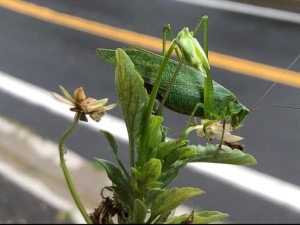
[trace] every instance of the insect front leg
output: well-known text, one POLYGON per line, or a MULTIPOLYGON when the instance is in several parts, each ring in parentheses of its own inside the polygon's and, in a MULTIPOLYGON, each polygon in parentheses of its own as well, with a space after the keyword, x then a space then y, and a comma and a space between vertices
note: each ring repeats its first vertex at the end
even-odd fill
POLYGON ((179 61, 179 62, 177 65, 176 69, 171 77, 170 81, 161 101, 159 107, 158 106, 157 113, 158 115, 162 115, 162 111, 164 104, 167 99, 169 93, 174 83, 177 76, 184 61, 184 57, 181 57, 182 53, 181 55, 179 52, 178 44, 175 44, 176 42, 173 35, 170 24, 168 24, 164 26, 163 31, 163 48, 162 53, 164 57, 167 57, 167 55, 165 54, 169 53, 170 50, 173 51, 175 49, 176 54, 179 61), (166 49, 167 47, 166 44, 167 32, 172 40, 172 44, 174 41, 174 43, 171 50, 171 47, 170 47, 167 52, 166 49))
POLYGON ((198 136, 202 137, 206 137, 207 141, 207 143, 211 144, 211 140, 215 138, 220 140, 219 149, 219 150, 223 150, 222 149, 223 142, 227 140, 229 144, 230 143, 232 139, 237 137, 239 136, 235 136, 228 133, 226 137, 225 138, 225 133, 229 131, 230 131, 229 127, 226 127, 230 125, 225 123, 227 119, 226 114, 227 110, 224 111, 220 113, 215 110, 208 109, 203 103, 198 103, 195 107, 192 114, 187 122, 187 123, 186 127, 181 136, 180 140, 186 138, 187 134, 191 131, 196 129, 197 131, 198 136), (195 128, 189 127, 189 125, 191 120, 194 116, 196 112, 199 108, 202 108, 206 110, 210 113, 211 117, 208 119, 203 116, 202 117, 202 118, 207 121, 201 121, 201 125, 197 125, 193 126, 195 128))
MULTIPOLYGON (((208 119, 217 118, 224 118, 226 117, 220 115, 212 110, 215 106, 214 99, 214 92, 212 78, 210 68, 204 65, 204 69, 206 73, 207 76, 204 81, 204 105, 203 103, 202 107, 204 110, 204 118, 208 119)), ((199 21, 194 31, 194 35, 197 33, 202 23, 203 23, 203 48, 208 60, 208 18, 207 16, 203 16, 199 21)), ((219 143, 219 148, 220 150, 223 143, 225 131, 225 127, 226 121, 227 120, 223 119, 223 126, 220 144, 219 143)), ((208 123, 204 125, 204 129, 213 123, 209 122, 208 123)))
MULTIPOLYGON (((168 24, 163 27, 163 44, 162 55, 165 56, 166 54, 167 45, 166 47, 167 34, 167 32, 171 40, 174 40, 174 36, 172 31, 171 26, 172 25, 168 24)), ((180 60, 180 54, 177 46, 175 49, 178 60, 180 60)))
MULTIPOLYGON (((212 110, 207 108, 203 103, 198 103, 194 108, 194 109, 186 124, 186 126, 182 133, 179 140, 187 138, 186 137, 186 132, 188 129, 192 118, 194 118, 194 116, 197 110, 200 108, 207 110, 212 116, 210 120, 206 122, 203 126, 203 130, 206 135, 208 143, 211 143, 211 138, 206 132, 206 128, 210 126, 210 125, 219 121, 218 113, 212 110)), ((206 119, 204 116, 201 118, 206 119)))

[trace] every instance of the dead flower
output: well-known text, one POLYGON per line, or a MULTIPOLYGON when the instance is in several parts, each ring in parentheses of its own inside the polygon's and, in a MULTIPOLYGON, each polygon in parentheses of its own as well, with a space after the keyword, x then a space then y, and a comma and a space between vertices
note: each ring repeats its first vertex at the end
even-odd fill
POLYGON ((77 88, 74 92, 74 100, 64 87, 60 86, 59 86, 64 96, 64 97, 54 92, 53 93, 56 98, 62 102, 71 106, 70 110, 76 112, 74 119, 75 118, 77 117, 79 113, 81 114, 80 119, 82 121, 88 122, 86 115, 90 115, 91 118, 97 122, 99 122, 101 119, 105 114, 107 110, 110 110, 116 107, 117 103, 111 104, 107 106, 104 105, 108 102, 108 98, 106 98, 99 100, 94 99, 89 97, 87 99, 85 93, 82 87, 77 88))

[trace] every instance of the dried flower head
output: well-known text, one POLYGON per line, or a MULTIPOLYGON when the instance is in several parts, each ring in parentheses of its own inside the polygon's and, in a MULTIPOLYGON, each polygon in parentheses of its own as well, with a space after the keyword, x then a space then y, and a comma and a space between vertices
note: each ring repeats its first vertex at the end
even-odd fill
POLYGON ((64 87, 60 86, 59 86, 64 96, 64 97, 58 94, 53 92, 54 96, 59 100, 62 102, 71 106, 70 110, 76 112, 75 117, 76 118, 80 112, 80 120, 83 121, 87 122, 88 121, 86 115, 88 114, 94 120, 98 122, 99 122, 104 115, 105 115, 106 111, 112 109, 116 107, 117 103, 111 104, 107 106, 105 106, 108 100, 107 98, 99 100, 93 99, 95 98, 86 98, 85 92, 84 91, 82 87, 77 88, 74 92, 74 98, 71 97, 71 96, 64 87))

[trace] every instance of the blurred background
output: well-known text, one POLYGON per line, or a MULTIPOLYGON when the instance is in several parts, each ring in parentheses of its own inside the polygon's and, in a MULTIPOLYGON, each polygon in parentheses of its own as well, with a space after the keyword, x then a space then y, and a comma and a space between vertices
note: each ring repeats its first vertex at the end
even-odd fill
MULTIPOLYGON (((88 96, 100 99, 109 98, 108 104, 117 102, 114 81, 114 68, 101 60, 96 53, 97 48, 113 49, 133 45, 161 54, 162 26, 170 23, 175 36, 184 26, 193 30, 201 16, 208 15, 209 55, 213 79, 234 93, 241 103, 250 108, 275 105, 300 107, 300 60, 295 62, 300 53, 300 0, 267 0, 261 1, 189 0, 115 1, 43 0, 0 0, 0 150, 0 223, 42 223, 83 222, 71 198, 59 167, 56 143, 72 121, 74 115, 53 97, 51 92, 60 93, 59 85, 64 86, 71 94, 77 88, 82 86, 88 96), (275 86, 262 98, 275 81, 275 86)), ((233 166, 206 164, 190 165, 185 168, 171 186, 193 186, 203 190, 207 193, 191 199, 181 209, 187 211, 191 208, 222 211, 229 214, 228 223, 298 223, 300 219, 300 141, 299 136, 300 110, 269 107, 253 111, 244 122, 244 126, 233 133, 244 138, 245 151, 257 158, 258 164, 250 166, 233 166)), ((99 133, 99 129, 105 129, 113 133, 118 140, 120 157, 129 163, 126 133, 120 106, 110 112, 98 123, 81 123, 66 141, 66 146, 69 150, 66 159, 85 205, 92 211, 100 199, 100 188, 110 184, 103 172, 93 168, 94 157, 102 158, 113 161, 107 140, 99 133)), ((165 125, 171 127, 170 138, 178 138, 188 117, 165 109, 165 125)), ((192 135, 190 144, 205 144, 205 140, 192 135)), ((202 32, 197 37, 202 44, 202 32)))

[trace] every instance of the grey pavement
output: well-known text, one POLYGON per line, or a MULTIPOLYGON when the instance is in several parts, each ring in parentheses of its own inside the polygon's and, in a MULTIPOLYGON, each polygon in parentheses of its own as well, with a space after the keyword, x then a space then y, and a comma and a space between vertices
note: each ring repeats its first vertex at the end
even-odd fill
POLYGON ((65 223, 73 223, 71 219, 68 215, 68 212, 52 206, 47 202, 40 199, 34 196, 19 186, 13 183, 8 179, 0 175, 0 188, 1 192, 0 197, 0 224, 17 224, 38 223, 45 224, 50 223, 54 224, 65 223), (24 206, 26 206, 26 210, 24 210, 24 206))

